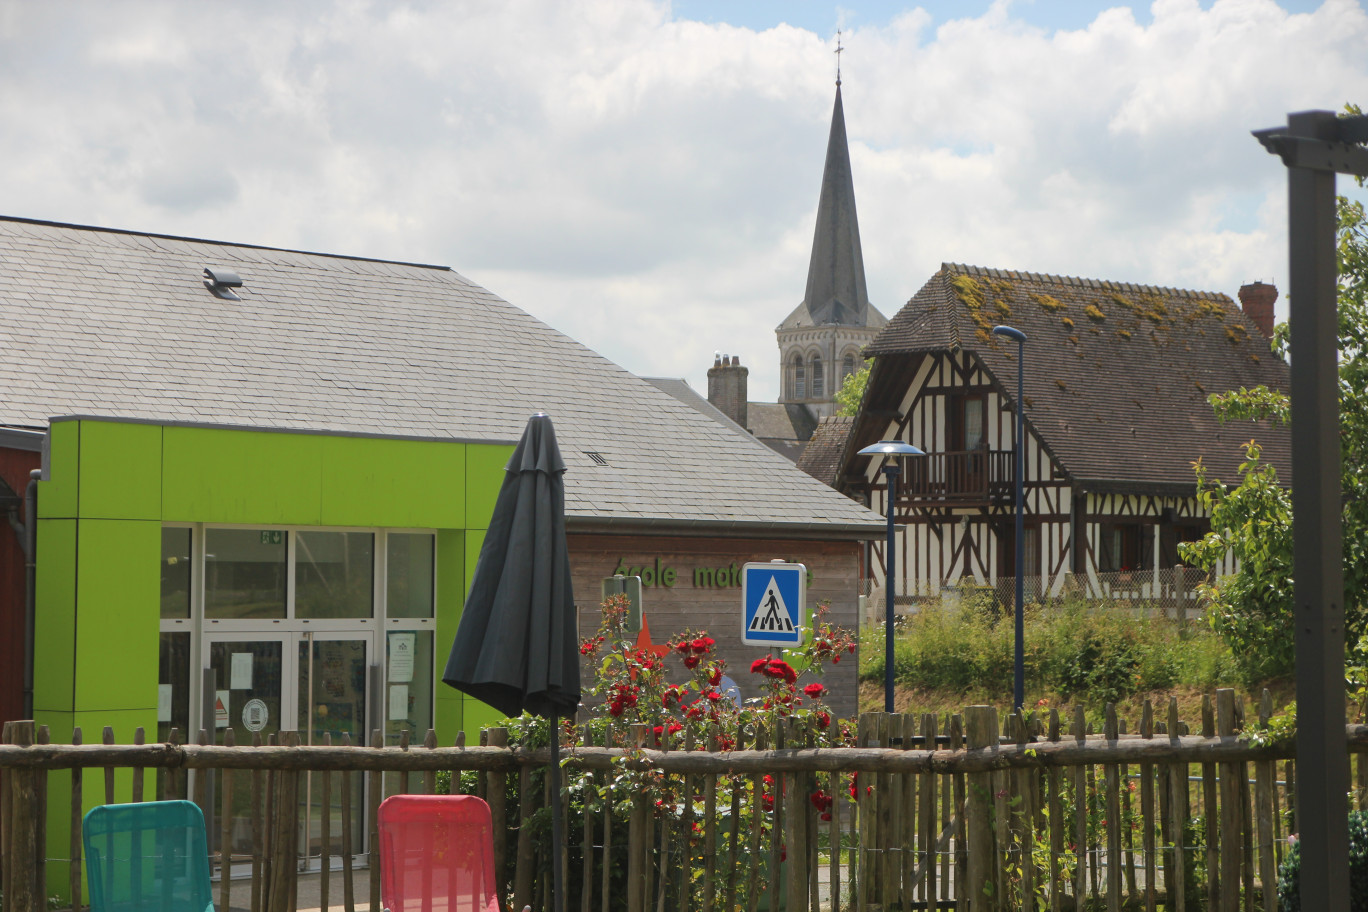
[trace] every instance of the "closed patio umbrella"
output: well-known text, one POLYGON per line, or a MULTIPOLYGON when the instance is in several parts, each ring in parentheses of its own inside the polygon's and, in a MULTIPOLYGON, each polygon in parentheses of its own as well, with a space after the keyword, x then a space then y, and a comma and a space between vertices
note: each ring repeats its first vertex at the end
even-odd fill
POLYGON ((513 716, 527 711, 550 719, 553 814, 553 882, 554 912, 564 912, 558 717, 574 713, 581 697, 576 621, 565 529, 563 476, 566 468, 559 452, 551 419, 542 413, 532 416, 509 462, 474 573, 474 578, 442 678, 445 683, 513 716))

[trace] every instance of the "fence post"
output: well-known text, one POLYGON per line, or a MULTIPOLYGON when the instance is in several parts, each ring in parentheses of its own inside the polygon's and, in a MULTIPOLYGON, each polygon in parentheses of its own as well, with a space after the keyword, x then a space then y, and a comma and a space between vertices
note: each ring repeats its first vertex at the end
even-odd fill
MULTIPOLYGON (((481 780, 487 782, 486 793, 496 834, 507 834, 507 773, 492 770, 481 780)), ((506 909, 508 889, 510 879, 507 869, 506 838, 495 838, 494 843, 494 862, 500 909, 506 909)), ((491 747, 507 747, 509 731, 505 728, 500 727, 483 730, 480 742, 491 747)))
MULTIPOLYGON (((628 912, 644 912, 646 897, 644 893, 646 855, 645 834, 649 810, 647 801, 637 800, 633 802, 629 821, 627 899, 628 912)), ((646 742, 649 726, 633 723, 630 727, 630 739, 633 747, 639 751, 646 742)))
MULTIPOLYGON (((39 831, 37 813, 38 796, 35 779, 40 774, 39 770, 28 768, 11 768, 6 773, 6 786, 10 793, 9 808, 11 827, 6 839, 8 879, 5 900, 8 912, 45 912, 44 886, 37 882, 39 843, 39 831)), ((10 743, 20 747, 31 747, 34 743, 35 729, 33 721, 17 721, 10 723, 10 743)))
MULTIPOLYGON (((966 806, 968 854, 968 873, 967 896, 970 912, 990 909, 996 904, 999 885, 992 883, 991 873, 996 868, 992 815, 993 797, 991 772, 970 773, 966 806)), ((997 710, 990 706, 972 706, 964 710, 968 750, 995 749, 999 743, 997 710)))
MULTIPOLYGON (((1240 843, 1240 778, 1243 773, 1243 764, 1229 762, 1220 764, 1220 845, 1219 849, 1222 886, 1219 908, 1222 912, 1238 912, 1240 903, 1241 865, 1242 847, 1240 843)), ((1233 688, 1217 689, 1217 734, 1223 740, 1235 737, 1235 705, 1233 688)))

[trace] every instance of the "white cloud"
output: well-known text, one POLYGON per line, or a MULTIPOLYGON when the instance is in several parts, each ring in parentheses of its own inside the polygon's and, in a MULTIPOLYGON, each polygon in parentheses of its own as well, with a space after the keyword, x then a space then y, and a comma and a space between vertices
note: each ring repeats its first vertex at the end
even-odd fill
MULTIPOLYGON (((671 20, 665 5, 644 0, 524 0, 512 3, 259 3, 208 6, 164 2, 0 7, 0 213, 448 264, 640 374, 685 375, 700 389, 714 350, 739 354, 752 369, 752 398, 775 397, 778 358, 772 329, 801 298, 830 109, 833 40, 785 25, 763 31, 671 20)), ((877 307, 891 315, 944 260, 1233 291, 1245 280, 1285 275, 1284 168, 1249 137, 1249 129, 1282 123, 1287 111, 1368 100, 1368 14, 1351 0, 1330 0, 1313 14, 1290 15, 1270 0, 1158 0, 1145 24, 1125 6, 1101 11, 1086 28, 1054 33, 1022 22, 1007 2, 933 29, 928 14, 912 8, 880 28, 859 26, 858 6, 845 12, 844 90, 870 291, 877 307)))

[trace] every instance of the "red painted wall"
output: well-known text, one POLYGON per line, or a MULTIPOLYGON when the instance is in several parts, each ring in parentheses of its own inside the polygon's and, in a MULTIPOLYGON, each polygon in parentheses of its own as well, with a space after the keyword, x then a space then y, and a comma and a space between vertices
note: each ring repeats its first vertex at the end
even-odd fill
MULTIPOLYGON (((5 516, 0 513, 0 722, 22 719, 25 630, 25 569, 23 552, 18 538, 5 516)), ((40 468, 40 453, 0 448, 0 476, 21 498, 28 484, 30 471, 40 468)))

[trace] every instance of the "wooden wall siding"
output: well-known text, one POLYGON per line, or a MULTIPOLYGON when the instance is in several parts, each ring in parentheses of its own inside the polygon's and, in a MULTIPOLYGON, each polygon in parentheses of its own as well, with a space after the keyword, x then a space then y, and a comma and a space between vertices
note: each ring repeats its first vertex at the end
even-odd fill
MULTIPOLYGON (((25 630, 25 562, 19 539, 4 518, 0 516, 0 723, 21 719, 23 715, 23 689, 25 630)), ((0 447, 0 476, 18 496, 23 497, 27 487, 30 471, 40 467, 40 453, 0 447)))
MULTIPOLYGON (((1159 524, 1166 509, 1182 520, 1207 518, 1194 496, 1145 496, 1085 493, 1081 504, 1076 502, 1077 494, 1039 437, 1028 425, 1026 441, 1025 503, 1028 525, 1039 528, 1039 567, 1032 567, 1028 575, 1045 577, 1051 596, 1060 594, 1074 569, 1075 508, 1083 512, 1081 572, 1097 585, 1100 524, 1120 517, 1159 524)), ((1013 500, 985 505, 932 507, 900 504, 897 512, 899 593, 930 595, 946 580, 965 576, 979 583, 995 583, 1002 562, 998 550, 1011 539, 999 537, 1003 527, 1012 525, 1013 500)), ((985 437, 988 450, 1012 450, 1016 420, 1008 402, 975 358, 963 352, 941 352, 922 356, 900 405, 901 419, 890 419, 881 437, 902 440, 932 453, 947 450, 949 396, 970 391, 985 393, 985 437)), ((864 472, 871 489, 870 508, 887 515, 886 491, 879 464, 872 460, 864 472)), ((883 586, 882 548, 874 548, 866 571, 877 587, 883 586)), ((1217 572, 1234 572, 1234 564, 1228 559, 1217 572)))
MULTIPOLYGON (((762 648, 741 645, 741 587, 694 586, 695 567, 736 567, 738 574, 743 563, 781 558, 803 562, 813 574, 807 595, 809 609, 824 601, 830 605, 832 622, 854 631, 858 625, 862 543, 854 542, 830 542, 612 535, 579 533, 568 535, 573 582, 578 610, 581 636, 591 635, 598 625, 600 583, 622 563, 630 567, 659 565, 676 569, 674 586, 644 587, 643 600, 654 643, 661 643, 681 631, 705 629, 717 642, 718 654, 727 661, 727 671, 747 698, 759 695, 749 670, 750 662, 766 654, 762 648)), ((833 691, 829 704, 840 717, 855 715, 857 694, 857 656, 847 654, 840 663, 829 667, 823 682, 833 691)), ((583 668, 586 682, 592 669, 583 668)))

